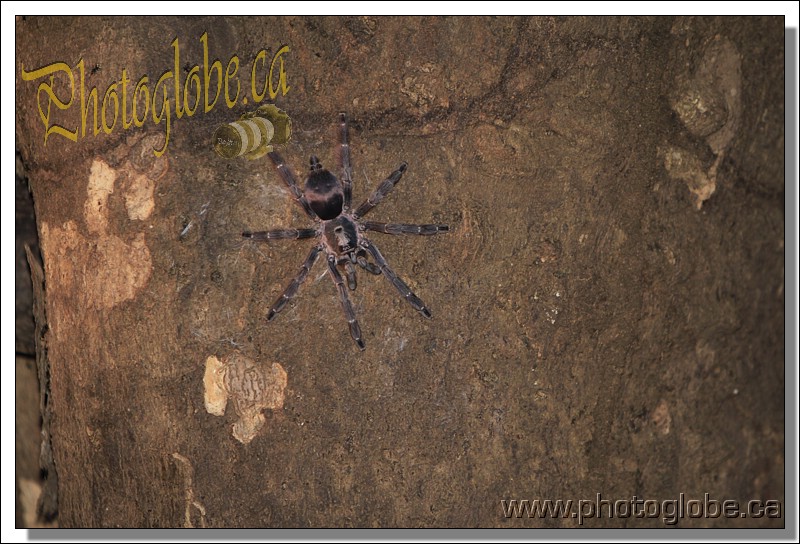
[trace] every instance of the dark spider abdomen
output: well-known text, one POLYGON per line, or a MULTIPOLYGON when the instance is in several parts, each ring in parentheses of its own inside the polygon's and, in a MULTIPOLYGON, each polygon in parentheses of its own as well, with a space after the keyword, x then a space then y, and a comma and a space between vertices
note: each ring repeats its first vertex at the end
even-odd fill
POLYGON ((311 171, 305 183, 305 189, 304 194, 311 208, 318 217, 323 220, 330 220, 336 218, 342 213, 344 196, 341 185, 338 179, 332 174, 328 170, 319 168, 311 171))

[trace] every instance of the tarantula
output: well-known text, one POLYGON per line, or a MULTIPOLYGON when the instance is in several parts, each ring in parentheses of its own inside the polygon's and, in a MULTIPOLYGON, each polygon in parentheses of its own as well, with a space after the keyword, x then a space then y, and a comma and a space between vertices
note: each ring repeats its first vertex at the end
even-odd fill
POLYGON ((352 177, 346 113, 340 113, 339 117, 341 181, 323 166, 315 155, 310 156, 310 171, 305 181, 304 191, 300 189, 294 176, 278 153, 270 151, 269 155, 279 175, 291 192, 293 198, 315 223, 314 228, 297 229, 293 228, 254 232, 244 231, 242 237, 257 241, 316 238, 320 241, 312 248, 299 272, 269 310, 267 318, 270 322, 297 293, 320 254, 325 253, 329 274, 337 288, 351 335, 359 349, 365 350, 365 343, 339 267, 343 267, 349 290, 355 290, 357 285, 355 264, 374 275, 383 275, 413 307, 428 319, 431 313, 422 301, 392 269, 376 246, 366 237, 366 231, 374 231, 394 235, 403 234, 431 235, 448 232, 449 226, 440 224, 402 224, 365 221, 361 219, 386 197, 400 180, 407 168, 405 161, 381 183, 375 190, 354 212, 351 208, 352 177), (368 260, 370 255, 375 263, 368 260))

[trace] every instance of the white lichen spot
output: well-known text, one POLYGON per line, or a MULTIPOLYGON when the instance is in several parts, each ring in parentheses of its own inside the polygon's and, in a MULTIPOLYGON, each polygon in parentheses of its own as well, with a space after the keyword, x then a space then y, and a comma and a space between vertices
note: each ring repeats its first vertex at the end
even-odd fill
POLYGON ((155 183, 146 175, 137 175, 131 179, 128 190, 125 194, 125 205, 129 219, 136 220, 143 220, 148 219, 155 207, 154 196, 155 183))
POLYGON ((224 386, 224 374, 225 366, 217 357, 213 355, 207 358, 204 380, 205 400, 205 407, 207 412, 213 415, 220 416, 224 415, 226 405, 227 405, 228 396, 224 386))
POLYGON ((232 433, 235 439, 244 444, 249 443, 265 424, 265 418, 262 412, 266 409, 275 410, 282 409, 284 401, 284 393, 287 383, 287 374, 279 363, 274 363, 267 369, 238 352, 234 352, 220 359, 214 356, 207 357, 204 381, 206 411, 212 414, 220 416, 224 414, 228 399, 232 401, 239 419, 233 426, 232 433))
POLYGON ((106 230, 108 213, 107 208, 107 203, 109 196, 114 190, 114 185, 116 178, 116 172, 111 167, 101 160, 94 160, 91 166, 89 179, 87 187, 87 199, 85 203, 85 215, 87 226, 90 232, 95 233, 101 233, 106 230))

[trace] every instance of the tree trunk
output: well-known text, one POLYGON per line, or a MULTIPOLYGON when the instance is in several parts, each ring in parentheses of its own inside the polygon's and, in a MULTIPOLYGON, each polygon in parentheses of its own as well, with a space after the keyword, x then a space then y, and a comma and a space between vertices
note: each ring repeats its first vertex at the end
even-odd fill
MULTIPOLYGON (((44 271, 44 311, 37 315, 39 363, 48 369, 45 419, 57 481, 58 522, 63 527, 443 526, 544 527, 665 526, 668 516, 536 517, 507 511, 509 499, 678 500, 784 501, 784 31, 782 18, 245 18, 17 18, 17 143, 33 193, 44 271), (298 271, 315 242, 309 240, 245 241, 242 231, 312 227, 267 157, 225 159, 214 152, 214 130, 271 101, 291 117, 293 136, 279 151, 302 184, 312 153, 337 176, 338 111, 349 113, 355 205, 403 161, 409 162, 401 183, 368 217, 376 221, 449 224, 450 232, 431 237, 370 235, 392 267, 433 313, 431 321, 419 315, 382 275, 361 274, 351 297, 367 349, 361 352, 350 337, 336 288, 320 258, 292 301, 269 323, 266 313, 298 271)), ((785 524, 782 516, 682 518, 679 527, 779 527, 785 524)))

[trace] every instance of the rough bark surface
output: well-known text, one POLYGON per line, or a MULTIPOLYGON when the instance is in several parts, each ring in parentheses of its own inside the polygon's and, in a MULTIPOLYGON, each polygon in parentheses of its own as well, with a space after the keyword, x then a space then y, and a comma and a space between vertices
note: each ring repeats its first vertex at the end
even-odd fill
MULTIPOLYGON (((782 18, 354 18, 17 19, 17 139, 33 195, 45 274, 51 448, 58 477, 59 524, 64 527, 424 526, 577 527, 577 518, 505 517, 502 499, 678 499, 784 500, 784 30, 782 18), (211 148, 213 129, 256 107, 251 103, 226 107, 223 95, 210 112, 177 118, 173 107, 167 151, 155 157, 165 138, 163 121, 70 140, 45 133, 37 106, 38 81, 24 81, 19 73, 63 61, 76 73, 75 103, 65 111, 52 107, 52 121, 81 130, 79 59, 84 59, 86 95, 96 85, 100 104, 107 89, 126 69, 130 89, 146 74, 153 90, 160 74, 175 68, 172 41, 179 37, 181 81, 204 63, 201 35, 208 32, 209 62, 239 56, 243 96, 249 96, 249 62, 263 48, 268 62, 283 44, 287 89, 275 102, 291 116, 295 134, 281 152, 301 179, 313 153, 326 165, 335 166, 336 113, 350 113, 355 201, 359 202, 404 159, 410 166, 399 186, 369 217, 376 221, 448 223, 452 232, 434 237, 371 235, 393 267, 434 312, 427 321, 402 300, 383 277, 362 274, 352 298, 368 348, 361 353, 350 339, 335 288, 318 261, 296 298, 269 324, 265 312, 299 269, 312 241, 242 242, 241 231, 310 226, 266 158, 223 160, 211 148), (222 395, 207 403, 209 383, 222 395)), ((679 527, 780 527, 784 518, 686 518, 679 527)), ((584 527, 664 527, 663 518, 582 519, 584 527)), ((68 80, 58 75, 52 85, 66 95, 68 80)))

